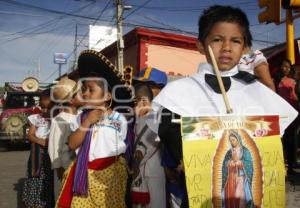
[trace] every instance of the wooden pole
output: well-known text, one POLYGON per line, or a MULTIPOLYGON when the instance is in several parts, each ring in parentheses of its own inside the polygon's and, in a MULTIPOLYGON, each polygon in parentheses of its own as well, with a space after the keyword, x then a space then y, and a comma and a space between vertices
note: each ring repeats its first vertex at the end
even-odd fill
POLYGON ((228 115, 229 114, 233 112, 232 108, 230 106, 229 102, 224 86, 223 82, 221 78, 220 72, 218 68, 218 66, 215 59, 213 52, 210 46, 208 46, 208 49, 211 60, 213 65, 214 71, 216 75, 218 82, 219 85, 221 90, 222 96, 226 107, 226 111, 228 115))

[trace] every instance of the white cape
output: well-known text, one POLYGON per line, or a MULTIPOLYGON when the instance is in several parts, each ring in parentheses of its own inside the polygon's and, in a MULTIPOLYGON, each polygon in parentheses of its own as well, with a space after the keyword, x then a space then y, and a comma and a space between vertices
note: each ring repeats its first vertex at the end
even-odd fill
MULTIPOLYGON (((182 116, 205 116, 226 115, 226 110, 222 95, 215 93, 205 81, 204 77, 206 73, 214 74, 211 65, 207 64, 200 64, 199 66, 198 73, 192 76, 174 81, 168 84, 153 101, 153 110, 158 113, 162 107, 166 108, 171 111, 182 116)), ((227 93, 230 105, 233 110, 232 115, 280 115, 280 127, 281 135, 283 134, 284 130, 296 117, 298 113, 293 107, 282 98, 264 85, 257 81, 247 84, 234 78, 231 78, 231 86, 227 93)), ((221 72, 221 76, 232 76, 239 72, 236 66, 232 69, 225 72, 221 72)), ((152 128, 157 129, 158 125, 152 128)))

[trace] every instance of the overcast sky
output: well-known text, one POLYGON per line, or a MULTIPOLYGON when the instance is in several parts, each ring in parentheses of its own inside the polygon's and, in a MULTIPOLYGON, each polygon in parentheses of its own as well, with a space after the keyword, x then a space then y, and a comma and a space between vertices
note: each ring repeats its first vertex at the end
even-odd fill
MULTIPOLYGON (((30 75, 36 75, 39 65, 41 70, 40 79, 43 82, 50 82, 58 76, 58 65, 53 63, 53 56, 54 52, 62 52, 70 54, 69 63, 63 66, 62 72, 65 73, 74 60, 74 49, 75 27, 78 26, 78 38, 77 45, 80 41, 78 52, 86 48, 88 44, 88 24, 107 25, 114 25, 115 19, 114 20, 115 9, 113 4, 114 0, 0 0, 0 87, 7 81, 20 82, 26 77, 30 75)), ((138 25, 143 25, 153 27, 171 29, 177 33, 185 33, 190 35, 197 34, 197 22, 202 10, 213 4, 228 4, 242 8, 247 14, 251 25, 251 29, 254 39, 254 48, 258 49, 268 47, 285 41, 285 24, 277 26, 273 24, 265 25, 258 24, 257 15, 261 11, 257 5, 257 1, 249 0, 147 0, 123 0, 126 4, 134 6, 131 10, 124 12, 125 21, 124 33, 128 32, 138 25)), ((295 27, 296 37, 299 37, 299 20, 295 20, 295 27)))

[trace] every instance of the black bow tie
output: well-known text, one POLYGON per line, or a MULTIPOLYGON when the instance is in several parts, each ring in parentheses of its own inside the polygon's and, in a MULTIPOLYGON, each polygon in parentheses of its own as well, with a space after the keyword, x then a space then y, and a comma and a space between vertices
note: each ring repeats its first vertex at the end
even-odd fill
MULTIPOLYGON (((256 80, 256 76, 247 72, 243 71, 239 71, 238 73, 231 77, 241 81, 248 84, 255 81, 256 80)), ((205 80, 206 82, 216 93, 221 94, 221 91, 216 76, 212 74, 205 74, 205 80)), ((230 88, 231 84, 231 80, 230 77, 221 77, 223 81, 224 86, 226 93, 230 88)))

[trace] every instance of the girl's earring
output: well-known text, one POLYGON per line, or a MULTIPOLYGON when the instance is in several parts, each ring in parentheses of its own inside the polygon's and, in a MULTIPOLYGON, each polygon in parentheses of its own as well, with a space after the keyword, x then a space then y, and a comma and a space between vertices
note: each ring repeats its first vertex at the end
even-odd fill
POLYGON ((112 98, 110 98, 109 105, 108 104, 107 109, 111 107, 112 105, 112 98))

